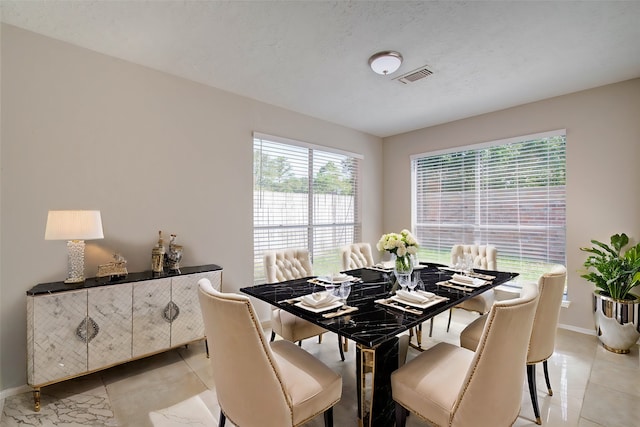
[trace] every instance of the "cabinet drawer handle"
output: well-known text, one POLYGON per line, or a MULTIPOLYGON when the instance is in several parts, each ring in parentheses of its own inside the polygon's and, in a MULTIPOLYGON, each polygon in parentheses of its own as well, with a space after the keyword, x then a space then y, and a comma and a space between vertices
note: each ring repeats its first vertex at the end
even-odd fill
POLYGON ((165 320, 170 323, 171 323, 179 316, 180 310, 178 306, 172 301, 167 304, 167 305, 163 311, 162 315, 165 320))
POLYGON ((81 321, 76 330, 76 335, 82 342, 88 343, 98 335, 100 329, 98 325, 91 317, 87 316, 86 318, 81 321))

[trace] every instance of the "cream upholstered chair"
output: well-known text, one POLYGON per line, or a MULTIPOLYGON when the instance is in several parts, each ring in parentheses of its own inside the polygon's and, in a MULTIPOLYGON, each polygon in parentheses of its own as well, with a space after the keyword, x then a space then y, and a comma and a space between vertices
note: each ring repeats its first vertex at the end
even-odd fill
POLYGON ((333 426, 333 407, 341 398, 342 378, 310 354, 289 341, 281 340, 271 343, 266 342, 252 305, 248 297, 241 295, 217 292, 207 278, 199 280, 199 298, 207 337, 215 348, 211 356, 211 361, 217 396, 221 410, 219 426, 224 427, 227 417, 234 425, 246 427, 269 427, 298 426, 324 412, 325 426, 333 426))
POLYGON ((363 242, 343 246, 341 250, 342 270, 351 270, 359 268, 368 267, 374 265, 371 247, 369 243, 363 242))
MULTIPOLYGON (((267 283, 276 283, 284 281, 313 276, 313 271, 309 256, 308 249, 283 249, 264 252, 263 259, 267 283)), ((301 344, 301 340, 316 336, 321 340, 321 336, 326 330, 319 326, 278 308, 272 308, 271 323, 272 330, 271 341, 278 335, 287 340, 301 344)), ((345 361, 341 337, 338 336, 340 356, 345 361)))
MULTIPOLYGON (((535 368, 537 363, 543 362, 544 374, 549 395, 553 394, 549 378, 547 361, 554 352, 556 332, 566 279, 566 268, 562 266, 556 266, 540 277, 538 282, 539 300, 535 315, 527 356, 527 373, 529 389, 537 425, 541 423, 537 396, 536 377, 535 368)), ((475 320, 464 329, 460 336, 460 343, 462 347, 472 350, 476 349, 486 321, 486 315, 475 320)))
MULTIPOLYGON (((473 260, 473 264, 474 268, 478 268, 486 270, 497 270, 497 251, 495 247, 491 245, 471 245, 457 244, 452 247, 451 254, 451 265, 453 265, 458 257, 463 257, 469 253, 473 260)), ((469 299, 461 303, 454 307, 464 309, 468 311, 478 312, 480 315, 487 313, 495 300, 494 291, 490 290, 479 295, 469 299)), ((447 327, 447 332, 449 332, 453 309, 450 309, 447 327)))
POLYGON ((531 331, 538 293, 535 284, 529 284, 522 288, 521 298, 495 302, 491 309, 476 352, 447 343, 442 342, 423 352, 393 373, 391 377, 392 394, 396 404, 396 427, 404 427, 407 413, 405 408, 432 424, 439 426, 459 426, 492 427, 512 425, 520 411, 524 373, 523 365, 526 360, 527 348, 531 331))

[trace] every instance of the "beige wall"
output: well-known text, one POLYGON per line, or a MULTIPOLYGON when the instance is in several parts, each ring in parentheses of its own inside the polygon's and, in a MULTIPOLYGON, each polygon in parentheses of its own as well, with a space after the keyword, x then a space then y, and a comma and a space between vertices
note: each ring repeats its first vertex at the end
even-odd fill
MULTIPOLYGON (((224 267, 224 289, 233 291, 252 282, 252 130, 363 153, 363 240, 375 243, 382 232, 410 226, 410 182, 409 155, 417 153, 562 128, 567 128, 567 236, 570 308, 563 310, 561 322, 576 329, 591 329, 590 287, 577 273, 585 256, 577 249, 589 243, 589 238, 607 239, 610 234, 623 231, 637 240, 640 236, 640 193, 636 188, 640 180, 640 79, 564 96, 392 137, 382 142, 378 138, 141 67, 2 24, 1 38, 0 235, 0 392, 25 384, 26 346, 25 291, 40 282, 63 280, 66 273, 66 248, 64 242, 44 241, 44 228, 48 209, 85 208, 102 210, 105 239, 87 243, 87 275, 95 274, 97 264, 108 261, 111 251, 119 251, 128 259, 130 272, 149 269, 150 252, 159 230, 178 234, 178 241, 185 246, 184 265, 216 263, 224 267)), ((267 307, 259 306, 263 319, 268 316, 267 307)))
POLYGON ((569 308, 562 310, 560 322, 570 328, 591 332, 593 327, 590 296, 593 286, 578 276, 586 256, 578 248, 590 245, 590 239, 608 241, 610 235, 625 231, 636 243, 640 237, 640 192, 638 188, 640 180, 640 78, 542 101, 387 138, 383 142, 385 202, 383 206, 384 230, 394 230, 409 226, 411 221, 410 202, 410 155, 557 129, 567 129, 567 256, 569 308))
MULTIPOLYGON (((363 171, 363 238, 374 242, 382 231, 381 196, 382 141, 372 136, 181 79, 2 24, 2 39, 1 222, 0 322, 2 326, 0 391, 26 384, 26 323, 25 292, 38 283, 61 280, 66 277, 66 242, 44 241, 44 230, 48 209, 101 209, 105 239, 87 243, 86 275, 95 276, 97 264, 109 261, 111 252, 118 251, 128 260, 129 271, 150 270, 151 249, 157 239, 157 230, 177 234, 179 243, 185 246, 183 265, 215 263, 224 267, 223 288, 231 292, 252 283, 252 130, 364 154, 363 171)), ((268 319, 268 308, 259 304, 262 319, 268 319)))

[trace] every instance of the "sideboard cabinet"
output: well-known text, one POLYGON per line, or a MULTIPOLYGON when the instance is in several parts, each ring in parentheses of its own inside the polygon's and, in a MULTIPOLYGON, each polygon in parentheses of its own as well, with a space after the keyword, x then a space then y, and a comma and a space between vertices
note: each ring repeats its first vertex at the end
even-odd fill
POLYGON ((114 281, 93 278, 79 284, 70 285, 60 282, 40 284, 27 291, 27 382, 34 389, 34 402, 36 411, 40 410, 40 387, 90 373, 204 339, 204 328, 198 299, 197 282, 202 278, 208 278, 217 290, 221 290, 222 268, 213 264, 200 266, 181 268, 179 272, 159 274, 150 272, 130 273, 125 278, 114 281))

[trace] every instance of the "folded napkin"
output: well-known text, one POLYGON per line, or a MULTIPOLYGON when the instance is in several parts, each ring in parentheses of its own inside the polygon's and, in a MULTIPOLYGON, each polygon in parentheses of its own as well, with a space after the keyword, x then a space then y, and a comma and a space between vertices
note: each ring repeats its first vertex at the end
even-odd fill
POLYGON ((410 292, 403 290, 398 290, 397 289, 396 294, 399 298, 407 301, 421 304, 427 302, 429 299, 429 297, 423 295, 417 292, 410 292))
POLYGON ((334 303, 338 298, 327 292, 318 292, 309 295, 305 295, 301 297, 301 302, 305 305, 316 308, 327 306, 334 303))
POLYGON ((452 279, 459 283, 473 285, 475 280, 471 277, 459 274, 453 274, 452 279))

